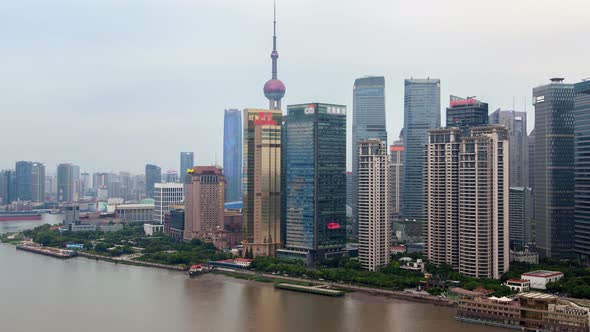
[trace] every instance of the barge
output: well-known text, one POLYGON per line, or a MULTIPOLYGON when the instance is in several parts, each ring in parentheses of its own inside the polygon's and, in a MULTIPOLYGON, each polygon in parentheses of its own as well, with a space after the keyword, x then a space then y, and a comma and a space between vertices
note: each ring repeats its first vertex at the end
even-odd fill
POLYGON ((42 246, 27 244, 16 245, 16 249, 35 253, 53 257, 64 259, 75 257, 77 254, 75 251, 42 246))

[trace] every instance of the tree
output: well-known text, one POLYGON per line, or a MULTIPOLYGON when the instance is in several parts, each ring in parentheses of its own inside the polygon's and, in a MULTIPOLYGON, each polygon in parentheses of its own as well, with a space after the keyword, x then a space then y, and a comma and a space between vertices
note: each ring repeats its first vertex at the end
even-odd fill
POLYGON ((471 291, 480 286, 479 282, 473 280, 466 282, 463 286, 463 288, 471 291))

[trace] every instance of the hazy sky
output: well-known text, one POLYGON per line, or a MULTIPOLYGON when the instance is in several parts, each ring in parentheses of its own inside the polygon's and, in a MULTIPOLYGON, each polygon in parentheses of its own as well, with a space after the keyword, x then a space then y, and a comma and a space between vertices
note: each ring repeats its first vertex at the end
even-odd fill
MULTIPOLYGON (((15 160, 36 160, 46 163, 50 174, 59 162, 74 162, 87 171, 127 171, 141 173, 146 163, 155 163, 165 168, 179 168, 179 151, 195 151, 196 164, 222 163, 223 112, 225 108, 268 107, 261 90, 271 71, 272 0, 19 0, 2 2, 0 13, 0 168, 13 168, 15 160)), ((475 96, 489 103, 491 111, 499 107, 529 111, 529 130, 532 126, 531 89, 558 75, 573 83, 590 76, 588 30, 590 19, 590 0, 362 0, 278 0, 279 76, 288 88, 282 105, 315 101, 345 104, 349 107, 349 128, 352 117, 352 86, 355 78, 367 75, 385 75, 386 82, 387 124, 391 142, 403 127, 403 78, 432 76, 441 79, 443 109, 448 102, 448 94, 475 96)))

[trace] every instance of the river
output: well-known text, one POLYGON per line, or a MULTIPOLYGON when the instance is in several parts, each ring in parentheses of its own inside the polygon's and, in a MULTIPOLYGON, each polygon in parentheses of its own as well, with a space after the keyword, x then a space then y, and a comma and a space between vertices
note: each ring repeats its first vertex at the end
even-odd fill
MULTIPOLYGON (((81 258, 62 260, 17 250, 12 245, 0 244, 0 330, 15 332, 43 331, 48 332, 80 331, 89 332, 107 332, 116 331, 135 332, 158 331, 191 332, 246 331, 267 332, 364 331, 375 332, 386 331, 489 332, 506 330, 459 322, 452 318, 456 309, 357 293, 347 294, 341 299, 274 289, 271 284, 246 281, 218 275, 206 275, 192 280, 178 272, 108 263, 81 258)), ((59 223, 59 216, 52 216, 36 222, 0 222, 0 232, 30 228, 46 222, 59 223)))

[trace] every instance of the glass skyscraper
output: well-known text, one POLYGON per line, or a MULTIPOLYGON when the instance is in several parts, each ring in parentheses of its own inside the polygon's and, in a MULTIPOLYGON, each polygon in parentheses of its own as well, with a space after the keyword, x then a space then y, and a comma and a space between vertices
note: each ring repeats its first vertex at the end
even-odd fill
POLYGON ((58 202, 72 202, 78 200, 78 191, 76 187, 79 179, 79 166, 74 165, 69 163, 63 163, 58 165, 57 170, 57 198, 58 202))
POLYGON ((226 109, 224 115, 224 139, 223 162, 223 170, 225 178, 227 182, 225 197, 225 201, 229 202, 242 201, 242 148, 242 115, 240 110, 236 109, 226 109))
POLYGON ((178 178, 180 183, 184 183, 185 181, 185 177, 186 175, 188 170, 193 168, 195 166, 194 157, 194 153, 192 152, 181 152, 180 155, 180 168, 178 172, 178 178))
POLYGON ((29 161, 18 161, 15 166, 16 178, 16 198, 20 200, 27 201, 31 201, 33 196, 32 191, 32 183, 33 175, 32 177, 33 169, 33 163, 29 161))
POLYGON ((146 164, 145 169, 145 175, 146 197, 150 198, 154 198, 154 184, 162 182, 162 171, 160 167, 155 165, 150 164, 146 164))
POLYGON ((358 143, 362 140, 373 138, 387 142, 385 101, 385 80, 383 76, 357 78, 354 83, 353 92, 353 113, 352 136, 352 160, 353 182, 353 215, 354 229, 356 233, 356 207, 358 183, 358 143))
POLYGON ((529 158, 527 138, 527 119, 526 112, 519 112, 511 110, 504 110, 498 109, 488 116, 490 124, 502 125, 507 128, 510 142, 509 149, 510 165, 509 169, 510 175, 510 187, 529 187, 529 182, 528 178, 529 158))
POLYGON ((14 170, 2 170, 0 173, 0 191, 1 205, 5 205, 10 203, 16 199, 16 178, 14 170))
POLYGON ((587 262, 590 258, 590 79, 573 85, 576 94, 574 99, 575 109, 574 113, 575 133, 575 234, 575 245, 576 251, 581 257, 583 261, 587 262))
POLYGON ((287 144, 286 158, 285 187, 285 209, 286 249, 279 250, 279 256, 302 259, 309 263, 320 262, 335 255, 341 255, 346 243, 346 106, 318 103, 288 105, 288 120, 285 140, 287 144))
POLYGON ((488 104, 471 97, 464 98, 451 95, 449 106, 446 110, 446 123, 447 127, 453 127, 464 128, 487 125, 489 120, 488 111, 488 104))
POLYGON ((402 218, 411 220, 424 221, 423 203, 424 205, 423 180, 424 148, 428 141, 428 130, 439 128, 441 123, 440 116, 441 109, 440 98, 440 79, 406 79, 404 95, 404 131, 403 138, 405 146, 404 157, 404 168, 402 208, 401 212, 402 218))
POLYGON ((535 142, 534 165, 534 210, 536 241, 537 248, 541 256, 560 258, 572 256, 574 247, 574 85, 563 83, 563 79, 555 78, 549 84, 533 88, 533 99, 535 110, 535 142))

